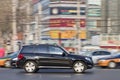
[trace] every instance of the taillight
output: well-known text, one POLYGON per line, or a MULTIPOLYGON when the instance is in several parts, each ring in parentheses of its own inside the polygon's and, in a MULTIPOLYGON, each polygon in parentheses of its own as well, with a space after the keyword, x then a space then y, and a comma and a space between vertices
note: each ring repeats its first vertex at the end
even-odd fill
POLYGON ((19 54, 18 56, 18 60, 20 60, 24 57, 23 54, 19 54))

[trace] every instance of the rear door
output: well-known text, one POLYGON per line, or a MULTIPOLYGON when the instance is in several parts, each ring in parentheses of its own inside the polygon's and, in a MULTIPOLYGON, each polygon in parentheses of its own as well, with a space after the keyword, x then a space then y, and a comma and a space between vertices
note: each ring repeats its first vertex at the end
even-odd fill
POLYGON ((34 54, 35 52, 35 57, 34 57, 38 62, 40 66, 45 66, 50 65, 48 64, 50 59, 51 59, 51 55, 49 54, 48 53, 48 46, 46 45, 37 45, 36 47, 35 45, 34 54))
POLYGON ((23 46, 22 51, 21 49, 20 54, 22 54, 26 57, 24 58, 31 59, 35 56, 34 53, 34 46, 32 45, 28 46, 23 46))

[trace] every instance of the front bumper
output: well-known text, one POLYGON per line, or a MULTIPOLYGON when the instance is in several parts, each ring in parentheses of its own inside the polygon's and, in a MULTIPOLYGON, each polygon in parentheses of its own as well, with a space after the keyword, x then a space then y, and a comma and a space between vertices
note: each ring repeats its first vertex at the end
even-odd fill
POLYGON ((87 65, 87 69, 90 69, 94 67, 94 66, 93 62, 87 62, 86 65, 87 65))

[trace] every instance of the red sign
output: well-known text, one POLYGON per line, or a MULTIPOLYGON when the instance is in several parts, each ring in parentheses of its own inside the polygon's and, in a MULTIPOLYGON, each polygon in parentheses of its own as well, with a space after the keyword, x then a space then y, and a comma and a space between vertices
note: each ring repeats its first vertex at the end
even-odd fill
POLYGON ((57 19, 50 19, 49 23, 50 21, 50 27, 74 27, 75 23, 75 20, 73 19, 60 18, 55 18, 57 19))
POLYGON ((113 44, 114 44, 114 41, 110 41, 109 39, 108 43, 113 44))
POLYGON ((40 1, 41 0, 32 0, 33 5, 34 4, 40 1))
POLYGON ((5 49, 4 48, 0 48, 0 57, 4 57, 5 53, 5 49))

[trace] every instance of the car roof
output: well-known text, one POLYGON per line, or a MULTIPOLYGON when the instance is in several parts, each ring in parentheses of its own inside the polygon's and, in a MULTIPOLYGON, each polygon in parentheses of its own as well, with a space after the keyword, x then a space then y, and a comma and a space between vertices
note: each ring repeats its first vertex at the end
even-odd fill
POLYGON ((59 45, 55 44, 32 44, 30 45, 25 45, 22 47, 33 46, 45 45, 57 46, 59 45))

